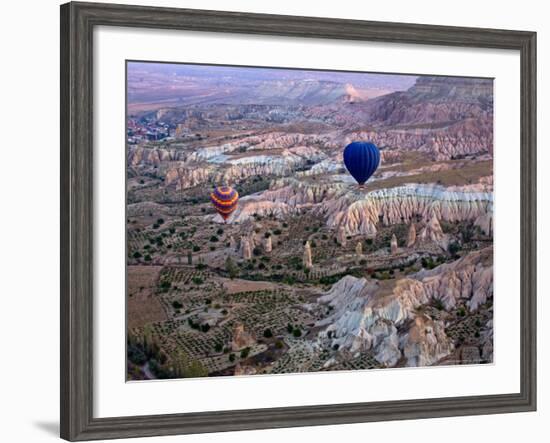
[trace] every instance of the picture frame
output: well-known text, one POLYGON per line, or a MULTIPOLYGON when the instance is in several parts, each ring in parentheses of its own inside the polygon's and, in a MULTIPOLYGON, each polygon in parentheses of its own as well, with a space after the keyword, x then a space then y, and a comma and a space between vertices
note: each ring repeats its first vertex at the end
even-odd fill
POLYGON ((70 441, 214 432, 411 419, 534 411, 536 407, 536 33, 531 32, 289 16, 76 2, 61 5, 61 106, 60 207, 61 229, 61 338, 61 437, 70 441), (520 393, 436 398, 243 410, 194 412, 190 413, 99 418, 94 416, 93 325, 94 308, 93 301, 94 254, 93 247, 93 123, 94 112, 93 89, 93 29, 97 26, 179 30, 293 37, 475 48, 507 49, 519 52, 521 69, 521 147, 521 190, 521 285, 519 297, 521 330, 520 345, 520 393))

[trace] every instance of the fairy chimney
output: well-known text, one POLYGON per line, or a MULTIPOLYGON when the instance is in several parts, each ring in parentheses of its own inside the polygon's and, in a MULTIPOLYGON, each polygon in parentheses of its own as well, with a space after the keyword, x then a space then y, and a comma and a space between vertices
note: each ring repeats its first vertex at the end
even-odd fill
POLYGON ((251 259, 252 255, 252 250, 249 239, 247 237, 243 236, 242 238, 241 236, 241 255, 243 259, 247 260, 251 259))
POLYGON ((396 234, 393 234, 390 243, 390 250, 391 254, 395 254, 398 252, 398 248, 397 239, 395 235, 396 234))
POLYGON ((306 241, 304 248, 303 261, 303 266, 309 270, 312 266, 312 256, 310 242, 306 241))
POLYGON ((408 233, 407 240, 407 246, 408 248, 413 247, 416 241, 416 229, 414 223, 411 223, 408 233))
POLYGON ((444 236, 443 231, 439 222, 436 216, 433 216, 422 230, 420 234, 420 239, 423 241, 432 241, 437 242, 442 240, 444 236))
POLYGON ((270 253, 272 250, 272 241, 271 236, 269 237, 267 237, 264 242, 264 249, 266 253, 270 253))
POLYGON ((345 229, 343 226, 341 226, 338 231, 337 235, 337 239, 340 245, 344 247, 346 246, 347 242, 346 234, 345 229))

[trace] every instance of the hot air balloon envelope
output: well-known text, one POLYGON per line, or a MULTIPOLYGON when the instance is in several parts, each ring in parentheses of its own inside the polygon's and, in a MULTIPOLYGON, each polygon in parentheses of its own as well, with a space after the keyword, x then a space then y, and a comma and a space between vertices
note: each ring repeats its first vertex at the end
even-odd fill
POLYGON ((346 168, 358 183, 359 185, 363 185, 372 175, 376 170, 380 161, 380 154, 378 148, 373 143, 367 142, 351 142, 344 150, 343 157, 346 168))
POLYGON ((221 187, 216 187, 210 196, 212 204, 221 217, 225 220, 231 215, 237 207, 238 201, 239 196, 236 190, 228 186, 219 186, 221 187))

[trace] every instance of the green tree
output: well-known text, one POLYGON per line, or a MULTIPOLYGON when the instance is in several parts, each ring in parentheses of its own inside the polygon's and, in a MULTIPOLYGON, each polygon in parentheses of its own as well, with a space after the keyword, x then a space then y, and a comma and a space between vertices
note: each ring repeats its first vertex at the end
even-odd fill
POLYGON ((191 360, 186 353, 182 351, 178 351, 176 355, 173 359, 173 371, 175 376, 182 378, 187 378, 204 377, 208 375, 207 369, 203 366, 201 362, 197 360, 191 360))
POLYGON ((250 352, 250 348, 249 347, 245 347, 247 348, 242 349, 240 353, 240 357, 243 359, 247 358, 250 352))

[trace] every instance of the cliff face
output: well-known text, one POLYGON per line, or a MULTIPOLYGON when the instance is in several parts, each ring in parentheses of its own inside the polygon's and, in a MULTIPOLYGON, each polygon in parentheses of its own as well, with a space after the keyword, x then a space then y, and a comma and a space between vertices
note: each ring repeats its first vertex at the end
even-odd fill
POLYGON ((221 160, 219 164, 202 163, 193 167, 187 164, 183 165, 177 165, 168 169, 165 176, 165 186, 174 186, 178 190, 190 188, 206 182, 219 183, 233 183, 254 176, 277 176, 290 175, 295 170, 305 166, 309 162, 318 157, 323 156, 313 148, 297 147, 290 149, 283 149, 278 155, 251 155, 221 160))
POLYGON ((407 365, 414 367, 431 365, 450 354, 454 348, 452 341, 446 336, 443 322, 434 320, 426 316, 420 316, 415 318, 413 325, 406 334, 400 337, 400 346, 407 365))
POLYGON ((173 148, 174 149, 159 148, 151 149, 138 146, 129 146, 127 158, 128 165, 134 167, 139 165, 156 166, 160 165, 161 162, 176 161, 183 161, 186 159, 186 155, 184 151, 173 148))
POLYGON ((487 235, 492 232, 492 192, 473 192, 468 189, 452 188, 444 188, 437 186, 410 185, 370 192, 365 197, 345 206, 327 202, 324 206, 328 216, 327 221, 328 226, 343 226, 348 234, 363 234, 371 236, 376 235, 376 226, 380 221, 385 225, 412 221, 414 217, 418 215, 426 221, 433 219, 449 221, 458 221, 471 220, 485 230, 487 235))
POLYGON ((490 79, 478 79, 438 76, 434 77, 428 76, 422 76, 417 78, 416 83, 405 92, 411 102, 425 101, 442 102, 470 103, 478 105, 483 109, 487 109, 492 102, 493 88, 493 81, 490 79))
MULTIPOLYGON (((394 188, 374 191, 364 194, 358 193, 352 188, 341 183, 306 183, 291 179, 282 179, 273 183, 269 190, 242 199, 234 220, 244 221, 256 212, 261 215, 276 214, 286 214, 306 208, 314 211, 325 219, 327 225, 338 231, 342 230, 347 235, 363 234, 369 236, 376 236, 378 224, 389 225, 412 222, 417 216, 423 219, 424 223, 442 221, 472 221, 487 235, 492 234, 493 200, 491 184, 483 184, 461 187, 444 188, 440 186, 420 185, 406 185, 394 188)), ((438 226, 434 226, 423 234, 425 238, 438 237, 433 241, 441 241, 441 236, 433 231, 438 226)))
MULTIPOLYGON (((446 335, 444 322, 423 312, 421 308, 438 299, 445 310, 450 311, 460 304, 465 304, 470 311, 475 311, 493 295, 492 262, 492 248, 471 253, 455 262, 442 265, 430 271, 424 271, 397 281, 390 292, 383 292, 377 282, 346 276, 334 285, 318 302, 332 306, 333 314, 316 325, 323 328, 318 335, 318 346, 333 346, 353 352, 372 350, 377 360, 384 365, 392 366, 402 359, 409 366, 430 365, 450 354, 454 348, 452 340, 446 335)), ((487 353, 492 352, 488 347, 487 353)))
POLYGON ((491 79, 469 79, 421 76, 417 79, 416 84, 406 91, 396 92, 372 99, 363 104, 341 109, 339 113, 339 124, 351 128, 357 127, 357 119, 368 122, 371 129, 367 131, 354 131, 345 136, 344 143, 359 139, 368 139, 382 147, 397 147, 408 150, 421 150, 428 153, 436 160, 443 160, 466 155, 492 154, 493 138, 493 84, 491 79))
POLYGON ((418 150, 428 153, 432 159, 439 161, 469 155, 492 154, 493 140, 493 127, 492 116, 474 118, 470 117, 456 122, 445 120, 453 117, 447 115, 440 117, 441 123, 415 128, 396 128, 388 127, 378 128, 374 130, 354 132, 345 137, 344 144, 359 139, 370 140, 380 147, 400 148, 406 150, 418 150))
MULTIPOLYGON (((175 143, 166 147, 158 146, 147 147, 131 145, 128 149, 128 165, 133 166, 151 166, 158 165, 162 162, 183 162, 188 163, 206 161, 217 161, 217 157, 234 153, 245 153, 249 151, 266 151, 295 148, 299 151, 307 146, 329 143, 330 137, 323 135, 292 133, 268 132, 263 134, 239 137, 238 140, 229 142, 190 149, 187 145, 175 143)), ((306 152, 312 160, 320 160, 314 152, 315 148, 308 148, 312 150, 306 152)))
POLYGON ((406 91, 393 93, 373 100, 369 103, 370 118, 387 126, 402 124, 417 124, 456 121, 469 118, 492 117, 492 108, 493 86, 491 79, 466 79, 460 78, 420 76, 417 80, 415 85, 406 91))

